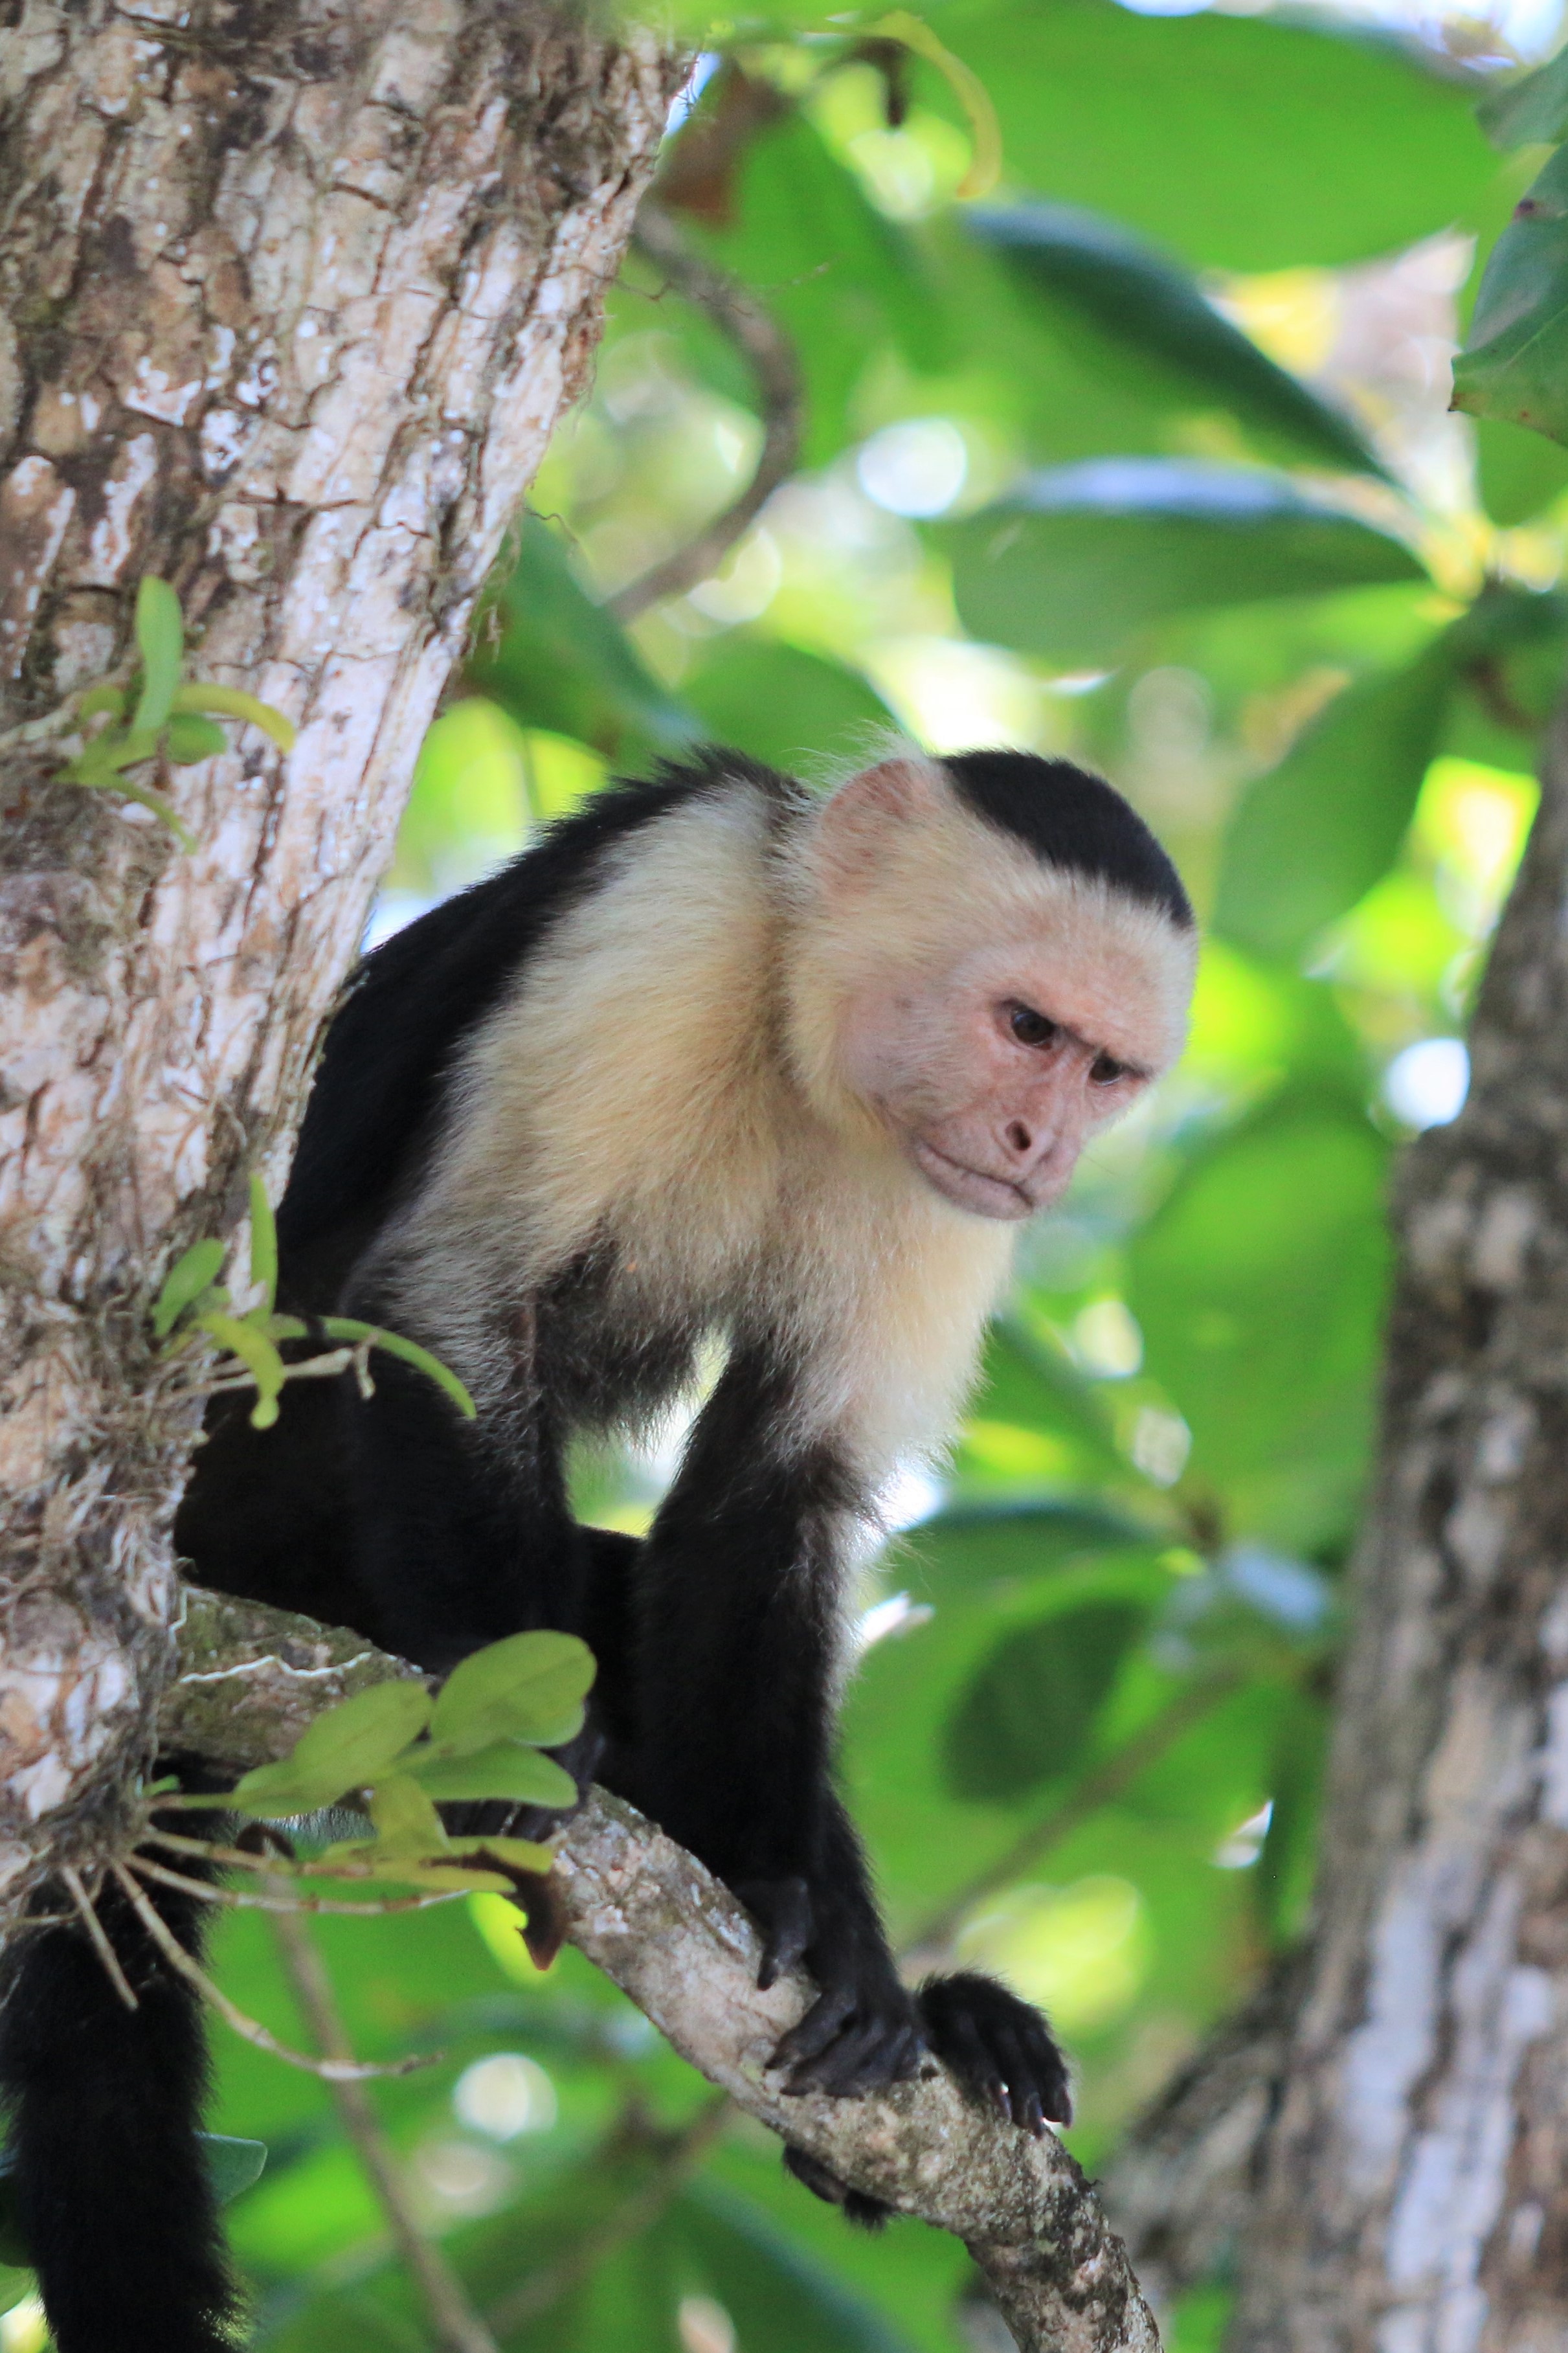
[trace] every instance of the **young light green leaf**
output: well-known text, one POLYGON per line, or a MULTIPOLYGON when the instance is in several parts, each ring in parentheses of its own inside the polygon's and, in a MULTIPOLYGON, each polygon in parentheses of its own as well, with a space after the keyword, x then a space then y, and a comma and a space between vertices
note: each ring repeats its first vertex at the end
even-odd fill
POLYGON ((178 598, 170 584, 150 575, 139 584, 135 612, 135 632, 142 660, 142 687, 132 723, 132 733, 160 732, 168 721, 174 707, 184 656, 183 620, 178 598))
POLYGON ((279 1398, 288 1371, 275 1345, 257 1324, 216 1309, 205 1309, 195 1318, 196 1324, 242 1360, 255 1381, 258 1395, 250 1417, 251 1425, 260 1430, 270 1427, 278 1420, 279 1398))
POLYGON ((412 1679, 379 1683, 323 1713, 309 1725, 289 1757, 252 1770, 237 1785, 231 1801, 244 1810, 264 1815, 303 1810, 328 1804, 382 1778, 430 1722, 433 1703, 422 1684, 412 1679))
POLYGON ((223 1265, 226 1246, 218 1239, 208 1237, 195 1242, 177 1260, 165 1279, 152 1311, 153 1332, 161 1339, 166 1337, 182 1314, 209 1288, 223 1265))
POLYGON ((275 1303, 278 1269, 278 1250, 276 1226, 263 1180, 258 1174, 253 1173, 249 1179, 250 1226, 249 1267, 252 1284, 262 1287, 267 1310, 269 1315, 275 1303))
POLYGON ((405 1771, 396 1771, 378 1779, 369 1792, 368 1808, 377 1833, 374 1853, 401 1861, 423 1859, 441 1853, 450 1843, 431 1799, 405 1771))
POLYGON ((584 1700, 596 1672, 592 1653, 577 1637, 552 1631, 530 1631, 494 1643, 461 1661, 437 1696, 431 1726, 433 1738, 451 1754, 469 1755, 506 1738, 552 1747, 571 1739, 581 1729, 584 1700))
POLYGON ((126 695, 121 688, 108 682, 102 682, 85 692, 77 707, 79 717, 84 720, 107 713, 117 719, 123 718, 126 707, 126 695))
POLYGON ((151 788, 128 780, 117 772, 121 767, 151 756, 151 747, 130 753, 110 752, 99 758, 99 745, 95 743, 79 759, 67 764, 61 773, 68 780, 88 788, 110 789, 151 811, 170 830, 181 849, 188 852, 195 848, 195 837, 166 798, 151 788))
POLYGON ((353 1318, 333 1316, 321 1319, 321 1329, 330 1337, 353 1344, 367 1343, 405 1361, 437 1383, 468 1419, 476 1419, 477 1409, 467 1388, 437 1356, 416 1343, 379 1327, 353 1318))
POLYGON ((572 1775, 537 1748, 513 1740, 502 1740, 466 1754, 444 1754, 438 1745, 422 1746, 404 1760, 404 1767, 435 1800, 509 1799, 563 1810, 576 1805, 578 1791, 572 1775))
POLYGON ((175 713, 169 721, 166 734, 166 746, 170 760, 176 765, 190 765, 226 753, 228 740, 215 721, 192 713, 175 713))
POLYGON ((244 691, 205 681, 197 681, 179 687, 174 698, 174 712, 208 712, 254 724, 284 752, 291 750, 298 736, 294 723, 281 712, 244 691))
POLYGON ((454 1841, 454 1852, 463 1856, 492 1855, 520 1870, 539 1873, 548 1873, 555 1859, 552 1850, 543 1844, 510 1836, 479 1837, 454 1841))

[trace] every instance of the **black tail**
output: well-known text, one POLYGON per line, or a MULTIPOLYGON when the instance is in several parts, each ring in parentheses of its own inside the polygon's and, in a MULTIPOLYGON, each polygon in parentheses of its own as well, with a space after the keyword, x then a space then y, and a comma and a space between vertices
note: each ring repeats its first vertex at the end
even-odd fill
MULTIPOLYGON (((224 2252, 216 2201, 197 2135, 207 2070, 197 1995, 159 1953, 119 1888, 107 1882, 98 1911, 139 2005, 127 2009, 84 1930, 56 1926, 26 1935, 15 1950, 0 2010, 0 2093, 7 2102, 17 2221, 35 2266, 57 2353, 233 2353, 237 2297, 224 2252)), ((157 1910, 188 1951, 199 1947, 205 1905, 174 1890, 157 1891, 157 1910)))

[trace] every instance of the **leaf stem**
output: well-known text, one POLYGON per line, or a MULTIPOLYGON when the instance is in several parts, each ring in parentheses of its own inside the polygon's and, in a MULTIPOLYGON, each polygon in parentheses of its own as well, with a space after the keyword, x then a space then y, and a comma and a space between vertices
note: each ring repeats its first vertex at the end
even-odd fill
POLYGON ((139 1997, 132 1988, 78 1871, 73 1866, 62 1866, 59 1875, 68 1893, 97 1954, 119 1998, 128 2010, 134 2011, 140 2008, 139 1997))

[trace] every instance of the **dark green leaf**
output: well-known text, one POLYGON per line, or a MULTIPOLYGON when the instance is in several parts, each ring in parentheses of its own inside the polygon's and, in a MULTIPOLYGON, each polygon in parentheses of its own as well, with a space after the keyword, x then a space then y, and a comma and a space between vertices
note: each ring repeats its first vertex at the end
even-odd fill
POLYGON ((228 2204, 255 2184, 266 2167, 268 2152, 267 2144, 259 2140, 206 2133, 198 2136, 216 2198, 220 2204, 228 2204))
POLYGON ((157 733, 164 727, 172 712, 184 657, 183 620, 178 598, 170 584, 149 575, 139 583, 135 611, 135 633, 142 663, 141 692, 132 724, 132 734, 157 733))
POLYGON ((562 540, 542 518, 529 515, 519 535, 517 562, 497 601, 504 628, 493 650, 479 641, 468 664, 466 678, 526 726, 559 731, 616 755, 627 740, 674 752, 701 735, 698 723, 651 676, 626 633, 578 583, 562 540))
POLYGON ((1189 462, 1142 458, 1097 460, 1034 476, 996 504, 939 533, 952 550, 957 606, 967 628, 983 639, 1044 655, 1068 668, 1113 662, 1140 628, 1167 615, 1423 575, 1421 565, 1405 543, 1325 503, 1288 477, 1189 462))
POLYGON ((823 2260, 789 2235, 747 2199, 706 2178, 683 2191, 679 2211, 685 2234, 748 2353, 913 2353, 910 2343, 871 2304, 823 2260))
POLYGON ((877 730, 894 725, 893 715, 871 686, 858 674, 822 657, 780 642, 734 634, 721 639, 684 687, 685 698, 710 739, 793 773, 804 761, 865 750, 877 730))
POLYGON ((1004 0, 961 16, 942 13, 942 38, 979 73, 1001 114, 1007 172, 1040 194, 1094 207, 1174 247, 1191 263, 1252 271, 1381 256, 1470 216, 1495 171, 1461 80, 1433 73, 1388 38, 1207 11, 1178 16, 1136 13, 1097 0, 1058 0, 1049 7, 1022 7, 1004 0))
POLYGON ((309 1725, 288 1757, 246 1774, 230 1800, 244 1810, 266 1816, 321 1807, 375 1781, 432 1720, 432 1702, 422 1683, 410 1678, 380 1683, 328 1710, 309 1725))
POLYGON ((1295 957, 1324 925, 1350 909, 1391 865, 1405 831, 1427 766, 1436 752, 1455 674, 1453 641, 1445 634, 1406 669, 1347 687, 1307 729, 1281 763, 1249 786, 1227 832, 1214 919, 1216 930, 1263 955, 1295 957))
POLYGON ((1115 1682, 1123 1659, 1147 1626, 1147 1612, 1131 1603, 1096 1601, 1009 1632, 993 1651, 970 1684, 946 1730, 943 1746, 948 1782, 957 1797, 1003 1801, 1069 1771, 1079 1762, 1098 1713, 1115 1682))
POLYGON ((1559 442, 1568 441, 1568 146, 1555 152, 1522 199, 1488 259, 1465 348, 1455 360, 1453 406, 1475 415, 1523 425, 1559 442))
POLYGON ((197 1241, 174 1262, 161 1289, 152 1313, 153 1329, 158 1337, 164 1338, 185 1310, 211 1285, 221 1269, 226 1253, 224 1241, 209 1237, 197 1241))
POLYGON ((1503 152, 1534 144, 1555 144, 1568 136, 1568 51, 1562 52, 1542 66, 1489 90, 1476 107, 1478 121, 1493 145, 1503 152))
POLYGON ((577 1785, 569 1772, 536 1748, 512 1740, 502 1740, 468 1753, 448 1757, 437 1746, 417 1748, 403 1760, 403 1767, 436 1800, 510 1799, 548 1808, 568 1808, 577 1803, 577 1785))
POLYGON ((530 1631, 494 1643, 458 1662, 437 1697, 431 1730, 436 1742, 456 1754, 467 1755, 510 1738, 552 1747, 573 1738, 581 1727, 584 1699, 593 1682, 595 1663, 586 1645, 574 1636, 551 1631, 530 1631))
POLYGON ((1209 302, 1187 270, 1118 223, 1075 206, 1030 203, 1004 207, 973 207, 962 216, 970 233, 1007 257, 1023 282, 1052 297, 1056 306, 1078 312, 1115 341, 1174 372, 1194 405, 1222 404, 1246 423, 1321 461, 1359 471, 1384 472, 1381 461, 1349 417, 1328 406, 1298 379, 1279 366, 1209 302))

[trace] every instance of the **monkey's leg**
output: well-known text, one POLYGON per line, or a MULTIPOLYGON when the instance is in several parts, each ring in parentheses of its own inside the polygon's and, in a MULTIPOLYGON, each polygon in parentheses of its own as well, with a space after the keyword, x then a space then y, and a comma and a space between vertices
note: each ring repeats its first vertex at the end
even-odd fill
POLYGON ((924 2049, 914 2000, 897 1977, 857 1842, 831 1785, 831 1748, 840 1549, 852 1499, 847 1472, 826 1447, 808 1451, 792 1442, 787 1374, 762 1350, 737 1352, 694 1430, 684 1464, 646 1544, 639 1579, 636 1708, 639 1733, 627 1792, 740 1894, 764 1930, 763 1983, 798 1959, 816 1978, 820 2000, 779 2052, 796 2086, 851 2094, 916 2072, 924 2049))

